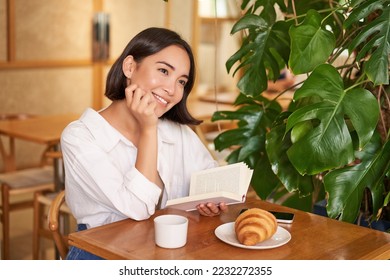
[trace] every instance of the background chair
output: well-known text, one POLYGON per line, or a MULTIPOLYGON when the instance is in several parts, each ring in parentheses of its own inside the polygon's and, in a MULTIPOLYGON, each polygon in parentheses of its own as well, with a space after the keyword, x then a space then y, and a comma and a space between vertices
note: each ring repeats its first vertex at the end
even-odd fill
MULTIPOLYGON (((40 259, 41 238, 45 238, 50 239, 55 241, 52 234, 51 230, 48 226, 48 210, 54 202, 54 201, 57 196, 62 190, 53 192, 43 191, 36 192, 34 196, 33 233, 33 259, 40 259)), ((64 174, 62 158, 62 153, 59 151, 46 151, 46 157, 56 161, 56 165, 59 170, 59 180, 61 180, 61 185, 63 185, 64 179, 63 173, 64 174)), ((71 222, 72 214, 66 203, 62 203, 62 205, 60 208, 60 213, 67 216, 68 220, 63 219, 64 228, 67 228, 68 231, 71 226, 71 222)))
POLYGON ((61 232, 60 221, 60 217, 61 213, 70 213, 69 209, 65 203, 65 191, 63 190, 57 194, 50 206, 48 217, 48 221, 49 229, 51 232, 58 252, 61 259, 65 259, 67 254, 69 250, 68 240, 67 235, 63 235, 61 232))
MULTIPOLYGON (((54 176, 53 167, 44 162, 44 156, 40 160, 40 166, 36 167, 19 170, 16 169, 15 150, 15 142, 14 138, 2 135, 3 139, 8 138, 8 143, 7 148, 3 143, 0 137, 0 154, 3 160, 4 166, 4 172, 0 173, 1 204, 0 208, 1 212, 0 220, 2 224, 2 235, 3 233, 1 254, 2 259, 10 259, 10 215, 12 211, 30 208, 33 208, 33 194, 38 191, 48 191, 54 189, 54 176), (15 200, 16 196, 24 198, 15 200)), ((12 115, 1 114, 0 120, 34 117, 24 114, 10 114, 12 115)), ((47 151, 53 147, 46 147, 47 151)))

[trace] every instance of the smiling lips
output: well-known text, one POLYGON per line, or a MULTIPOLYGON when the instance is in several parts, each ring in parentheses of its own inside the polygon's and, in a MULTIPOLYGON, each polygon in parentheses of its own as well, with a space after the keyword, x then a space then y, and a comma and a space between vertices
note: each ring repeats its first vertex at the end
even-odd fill
POLYGON ((153 92, 153 96, 157 99, 158 102, 166 106, 168 103, 168 101, 167 101, 160 96, 154 93, 153 92))

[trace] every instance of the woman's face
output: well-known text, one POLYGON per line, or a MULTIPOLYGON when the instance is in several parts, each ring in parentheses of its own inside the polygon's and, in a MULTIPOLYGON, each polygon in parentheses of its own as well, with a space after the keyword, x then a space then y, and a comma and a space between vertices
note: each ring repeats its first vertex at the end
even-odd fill
POLYGON ((133 60, 135 66, 131 74, 131 84, 137 84, 139 88, 152 94, 156 101, 157 105, 155 111, 157 117, 161 117, 166 112, 170 110, 175 105, 180 102, 183 97, 184 92, 184 88, 188 80, 190 69, 190 61, 187 52, 182 48, 173 44, 150 56, 144 58, 141 62, 137 63, 133 60))

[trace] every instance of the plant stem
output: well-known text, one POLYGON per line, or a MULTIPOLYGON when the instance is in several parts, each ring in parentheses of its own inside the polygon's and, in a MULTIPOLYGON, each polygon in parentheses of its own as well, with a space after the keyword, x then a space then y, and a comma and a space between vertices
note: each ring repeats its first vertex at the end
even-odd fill
POLYGON ((295 5, 295 0, 292 0, 292 7, 294 15, 295 23, 297 25, 298 25, 298 21, 295 5))
POLYGON ((345 89, 345 91, 348 91, 361 85, 362 84, 370 82, 369 80, 364 80, 362 81, 358 81, 354 84, 348 88, 345 89))

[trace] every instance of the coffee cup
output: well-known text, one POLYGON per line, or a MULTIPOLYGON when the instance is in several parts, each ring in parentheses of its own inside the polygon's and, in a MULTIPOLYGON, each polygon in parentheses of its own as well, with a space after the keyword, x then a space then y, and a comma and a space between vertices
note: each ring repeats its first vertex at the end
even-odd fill
POLYGON ((187 240, 188 223, 188 219, 186 217, 178 215, 160 215, 154 219, 155 238, 155 242, 159 247, 166 248, 178 248, 182 247, 186 244, 187 240))

